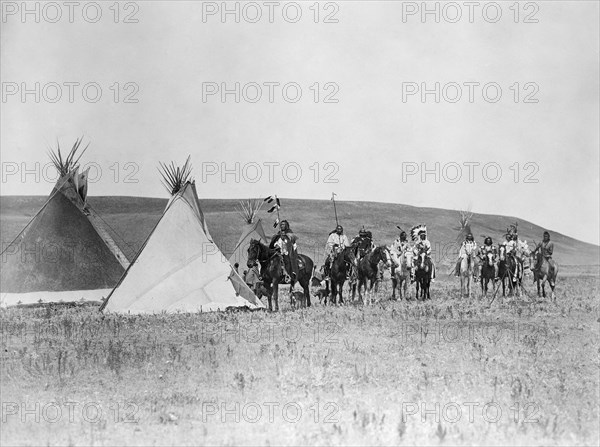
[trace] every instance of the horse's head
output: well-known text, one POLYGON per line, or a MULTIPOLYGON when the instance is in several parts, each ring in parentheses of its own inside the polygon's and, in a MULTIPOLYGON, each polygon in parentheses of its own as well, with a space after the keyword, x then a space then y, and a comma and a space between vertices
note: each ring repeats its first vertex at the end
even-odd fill
POLYGON ((493 252, 488 252, 485 257, 487 265, 491 267, 493 267, 494 263, 494 257, 495 257, 493 252))
POLYGON ((411 266, 413 262, 413 254, 412 250, 406 250, 404 253, 403 259, 406 266, 411 266))
POLYGON ((251 239, 248 249, 248 256, 247 267, 252 268, 258 261, 259 263, 261 255, 262 249, 262 245, 260 241, 261 240, 251 239))
POLYGON ((377 247, 374 252, 375 256, 376 256, 377 262, 381 261, 385 263, 386 267, 391 267, 392 263, 390 251, 388 247, 383 245, 378 247, 377 247))
POLYGON ((499 257, 500 261, 505 261, 506 257, 506 248, 504 245, 500 245, 499 250, 499 257))
POLYGON ((342 254, 344 261, 356 267, 358 263, 354 248, 352 247, 346 247, 342 252, 342 254))
POLYGON ((425 262, 426 254, 424 251, 420 251, 417 258, 418 268, 420 269, 424 269, 425 267, 425 262))
POLYGON ((541 251, 542 250, 537 249, 530 253, 530 262, 534 267, 534 269, 539 270, 543 262, 543 255, 541 251))

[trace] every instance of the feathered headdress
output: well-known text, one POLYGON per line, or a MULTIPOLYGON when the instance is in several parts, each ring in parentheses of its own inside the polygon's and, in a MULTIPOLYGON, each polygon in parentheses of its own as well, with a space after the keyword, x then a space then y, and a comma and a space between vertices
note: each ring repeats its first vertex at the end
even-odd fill
POLYGON ((417 242, 420 238, 420 234, 424 233, 427 238, 427 229, 426 225, 422 224, 421 224, 414 226, 410 231, 411 237, 413 241, 413 242, 417 242))

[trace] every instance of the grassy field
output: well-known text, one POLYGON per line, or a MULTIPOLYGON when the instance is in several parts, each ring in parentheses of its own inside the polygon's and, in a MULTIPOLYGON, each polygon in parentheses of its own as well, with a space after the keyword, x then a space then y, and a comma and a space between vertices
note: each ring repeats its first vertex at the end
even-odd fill
MULTIPOLYGON (((427 222, 440 268, 430 301, 391 301, 389 277, 383 284, 376 305, 321 306, 318 302, 310 309, 292 310, 284 291, 280 313, 238 311, 225 313, 140 316, 103 315, 94 307, 67 308, 11 309, 0 311, 0 332, 2 336, 0 444, 5 445, 358 445, 481 445, 599 445, 599 300, 598 247, 555 234, 556 258, 561 265, 555 301, 538 299, 529 279, 524 297, 497 299, 490 305, 489 297, 460 298, 458 281, 444 273, 454 260, 456 212, 398 205, 342 203, 340 213, 350 234, 364 224, 374 230, 377 243, 389 243, 396 234, 395 225, 427 222)), ((164 199, 92 198, 92 203, 133 254, 156 223, 165 205, 164 199)), ((301 249, 321 261, 323 239, 333 220, 322 211, 327 204, 311 201, 286 201, 292 226, 301 239, 301 249)), ((234 210, 235 201, 202 201, 211 232, 224 252, 238 240, 241 223, 234 210)), ((3 242, 12 239, 43 202, 44 198, 2 198, 0 221, 3 242)), ((474 215, 474 232, 499 234, 514 219, 501 216, 474 215)), ((520 221, 520 234, 538 239, 543 228, 520 221)))
POLYGON ((375 305, 320 306, 292 311, 286 299, 279 315, 262 311, 146 316, 101 315, 95 308, 10 309, 2 312, 2 445, 274 445, 352 445, 369 444, 400 445, 475 444, 516 445, 599 445, 598 277, 567 277, 558 283, 556 304, 533 296, 498 299, 489 307, 489 298, 460 299, 455 281, 436 281, 431 302, 390 301, 389 283, 385 283, 375 305))

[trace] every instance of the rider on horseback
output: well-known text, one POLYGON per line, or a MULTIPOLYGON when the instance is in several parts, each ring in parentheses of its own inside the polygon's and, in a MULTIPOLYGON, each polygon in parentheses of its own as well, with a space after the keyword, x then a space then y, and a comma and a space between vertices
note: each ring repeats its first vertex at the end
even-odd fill
POLYGON ((492 238, 488 236, 484 239, 484 244, 480 247, 478 256, 481 261, 479 268, 479 278, 481 275, 483 265, 486 261, 487 256, 491 253, 493 255, 494 265, 495 280, 498 280, 498 275, 499 267, 497 261, 498 252, 497 248, 493 243, 492 238))
MULTIPOLYGON (((547 260, 552 268, 554 268, 554 262, 552 258, 554 247, 553 242, 550 241, 550 235, 548 231, 544 231, 543 236, 543 241, 537 245, 533 252, 541 251, 543 258, 547 260)), ((539 269, 539 266, 535 265, 533 269, 534 271, 539 269)))
POLYGON ((544 230, 543 237, 543 241, 535 248, 541 250, 543 256, 546 260, 550 260, 552 258, 554 247, 553 242, 550 241, 550 236, 549 232, 545 231, 544 230))
POLYGON ((371 231, 367 231, 363 226, 356 237, 352 241, 350 245, 357 248, 357 252, 356 255, 358 261, 368 252, 375 248, 375 246, 372 240, 372 235, 371 231))
POLYGON ((329 277, 331 269, 331 262, 335 256, 342 251, 347 247, 350 246, 347 236, 343 232, 343 227, 338 224, 335 230, 330 233, 327 241, 325 250, 327 255, 324 265, 324 273, 326 277, 329 277))
MULTIPOLYGON (((419 239, 413 248, 413 265, 411 269, 411 283, 415 281, 415 275, 416 267, 419 261, 420 254, 424 253, 426 258, 429 258, 431 261, 431 244, 427 238, 427 233, 425 229, 423 229, 418 231, 419 239)), ((433 282, 435 278, 435 266, 432 261, 432 275, 431 277, 433 282)))
MULTIPOLYGON (((463 241, 459 250, 459 255, 458 259, 456 263, 455 274, 456 276, 460 276, 460 268, 462 260, 467 257, 469 253, 476 253, 477 249, 477 245, 471 232, 466 235, 465 241, 463 241)), ((474 272, 475 277, 475 269, 474 272)))
POLYGON ((411 246, 407 239, 407 235, 405 231, 402 230, 398 238, 395 239, 391 246, 391 253, 393 258, 395 258, 391 269, 391 273, 393 277, 395 271, 396 265, 400 265, 402 257, 406 252, 411 250, 411 246))
POLYGON ((297 243, 297 236, 292 231, 287 220, 282 220, 280 224, 280 231, 272 237, 269 247, 271 249, 278 249, 284 260, 284 273, 286 277, 286 280, 296 280, 299 268, 298 264, 297 243), (291 279, 290 277, 289 272, 291 269, 291 279))

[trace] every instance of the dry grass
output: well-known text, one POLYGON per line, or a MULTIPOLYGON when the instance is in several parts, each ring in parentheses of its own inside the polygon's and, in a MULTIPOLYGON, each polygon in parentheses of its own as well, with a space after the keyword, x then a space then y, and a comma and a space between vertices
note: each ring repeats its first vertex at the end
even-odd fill
MULTIPOLYGON (((281 314, 240 312, 145 316, 102 315, 94 309, 11 309, 1 314, 4 359, 1 374, 2 414, 1 445, 113 445, 117 444, 160 445, 254 445, 443 444, 598 445, 598 277, 570 277, 559 282, 557 303, 533 298, 497 300, 490 309, 481 298, 460 299, 456 282, 434 283, 431 302, 391 302, 389 284, 384 284, 379 294, 381 301, 373 306, 315 307, 292 311, 286 298, 281 314), (485 420, 480 409, 491 402, 503 411, 497 423, 485 420), (439 421, 433 412, 423 418, 419 409, 433 410, 440 404, 439 421), (298 407, 303 411, 299 421, 292 422, 298 407), (463 412, 455 423, 457 406, 463 412), (253 423, 258 407, 262 416, 253 423), (221 404, 233 413, 221 413, 221 404), (475 410, 470 421, 468 404, 475 410), (269 408, 273 408, 273 423, 269 419, 269 408), (32 412, 25 414, 23 404, 32 412)), ((488 419, 496 417, 489 404, 488 419)))

